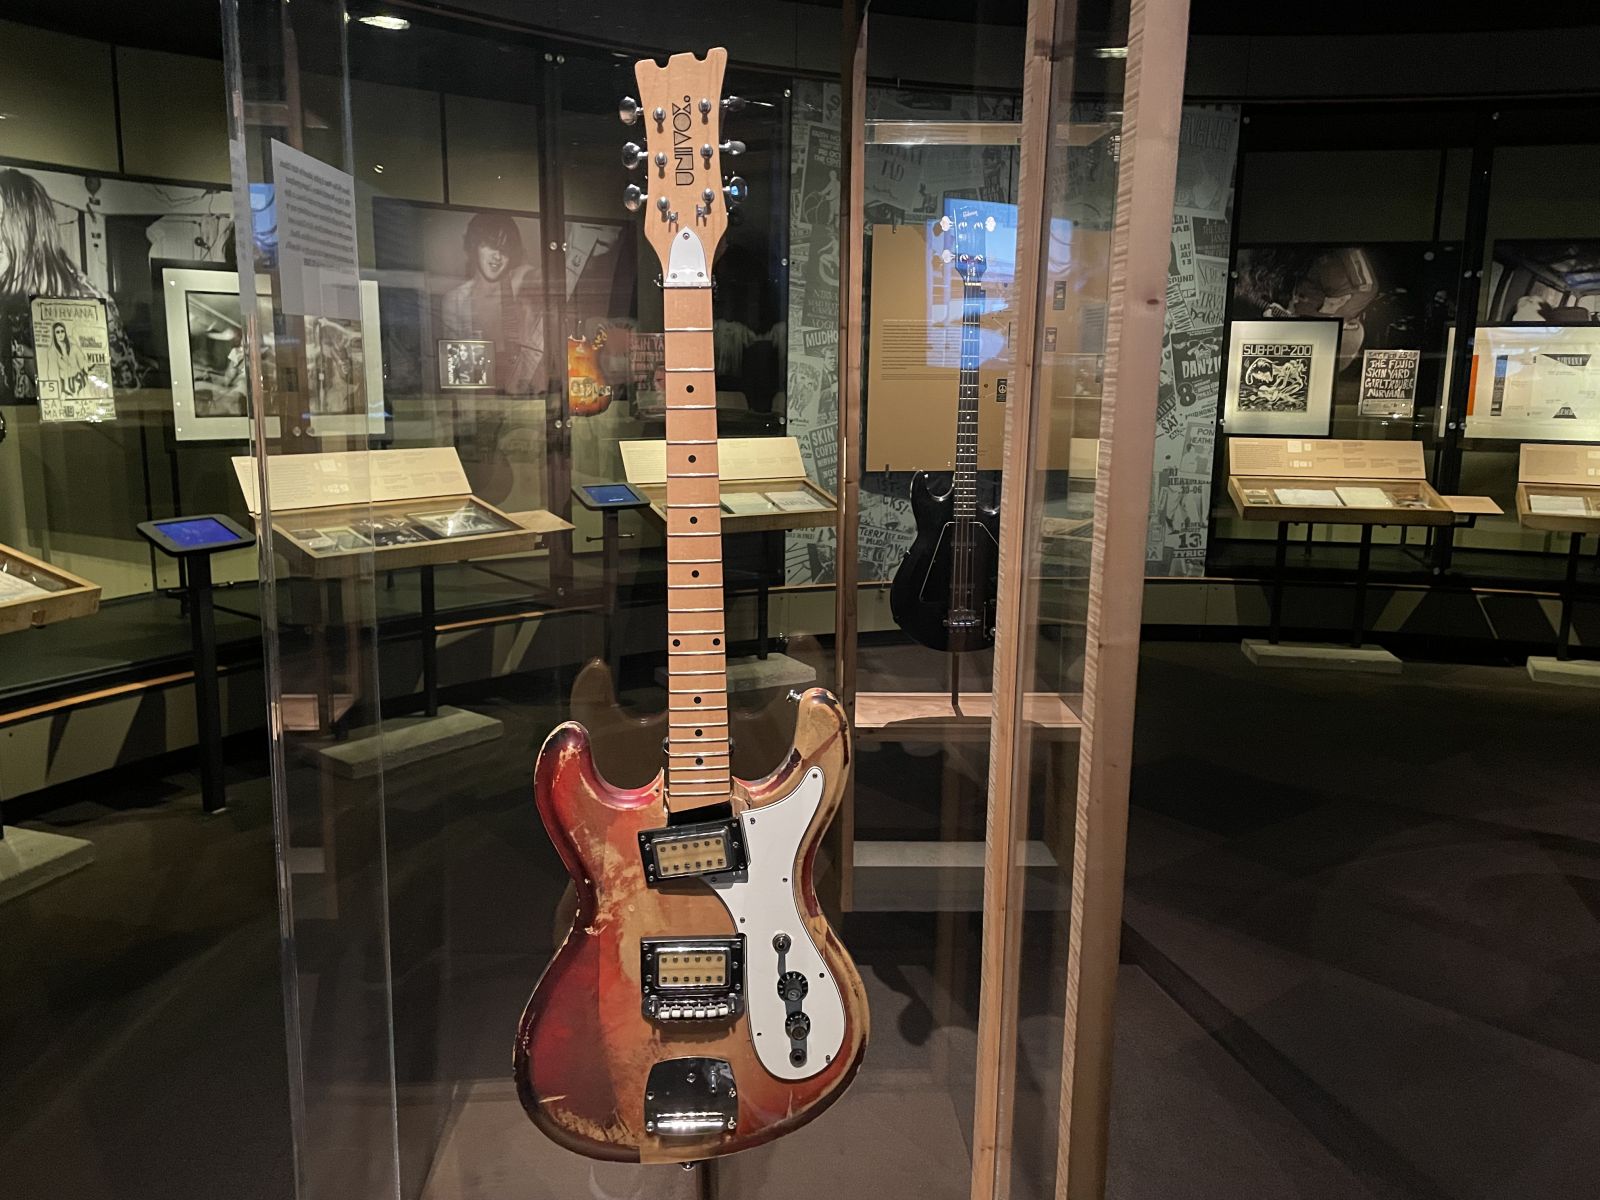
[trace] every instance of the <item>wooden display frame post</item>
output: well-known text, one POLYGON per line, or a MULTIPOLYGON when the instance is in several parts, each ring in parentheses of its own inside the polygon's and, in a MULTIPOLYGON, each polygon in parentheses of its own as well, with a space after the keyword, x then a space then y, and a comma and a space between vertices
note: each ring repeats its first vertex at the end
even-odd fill
MULTIPOLYGON (((1040 500, 1033 487, 1052 413, 1040 409, 1035 378, 1042 223, 1046 217, 1045 170, 1073 52, 1074 29, 1058 27, 1054 0, 1030 0, 1026 46, 1016 282, 1017 355, 1006 414, 998 634, 993 693, 856 693, 857 530, 862 463, 864 172, 867 20, 857 4, 846 5, 843 50, 845 152, 841 177, 839 480, 835 612, 837 688, 859 737, 897 736, 923 725, 942 739, 989 728, 990 762, 971 1194, 973 1200, 1003 1200, 1010 1195, 1029 779, 1034 737, 1077 748, 1077 768, 1060 804, 1073 815, 1071 943, 1068 949, 1056 1195, 1091 1200, 1104 1195, 1114 991, 1119 949, 1134 693, 1137 676, 1145 545, 1188 20, 1188 0, 1131 0, 1117 215, 1112 247, 1106 390, 1096 464, 1086 666, 1081 708, 1058 695, 1026 692, 1038 602, 1035 564, 1043 534, 1040 500)), ((840 904, 850 908, 854 845, 853 801, 847 796, 831 844, 841 868, 840 904)))

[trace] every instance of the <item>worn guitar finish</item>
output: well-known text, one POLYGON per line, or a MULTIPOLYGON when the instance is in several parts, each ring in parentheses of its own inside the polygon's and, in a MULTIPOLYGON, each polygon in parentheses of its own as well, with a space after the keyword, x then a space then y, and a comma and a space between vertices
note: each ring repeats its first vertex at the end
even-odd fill
POLYGON ((715 48, 703 59, 687 54, 636 66, 643 102, 624 101, 623 120, 643 120, 650 145, 625 147, 624 164, 643 169, 651 191, 629 187, 626 206, 645 212, 645 233, 661 260, 666 364, 666 513, 668 672, 664 770, 646 787, 619 789, 600 777, 585 728, 569 721, 549 735, 535 767, 535 800, 541 818, 573 880, 576 908, 572 928, 541 978, 518 1026, 513 1065, 519 1096, 533 1122, 560 1145, 592 1157, 643 1162, 690 1162, 761 1145, 806 1123, 837 1099, 860 1065, 869 1026, 864 990, 856 969, 820 910, 813 887, 817 845, 839 805, 850 764, 848 722, 836 699, 817 688, 798 700, 793 747, 770 776, 750 783, 733 777, 727 688, 710 264, 742 182, 721 189, 719 154, 738 145, 720 142, 720 87, 726 52, 715 48))
MULTIPOLYGON (((825 787, 794 862, 765 863, 752 856, 751 872, 777 870, 788 887, 828 975, 839 986, 845 1023, 843 1040, 821 1071, 801 1081, 772 1077, 758 1059, 748 1020, 669 1036, 639 1014, 639 938, 687 931, 708 935, 736 933, 735 921, 715 891, 699 881, 655 890, 645 886, 637 847, 637 832, 665 822, 661 779, 642 789, 615 790, 595 773, 585 730, 570 722, 554 730, 541 752, 536 775, 536 796, 541 816, 577 887, 578 909, 572 930, 542 978, 519 1024, 514 1058, 520 1098, 535 1124, 556 1142, 591 1157, 651 1161, 694 1161, 762 1144, 808 1122, 840 1095, 860 1064, 868 1029, 866 1000, 858 974, 818 907, 811 882, 817 844, 838 805, 850 760, 848 729, 842 709, 826 691, 812 688, 801 699, 795 745, 788 762, 763 781, 734 785, 734 807, 744 817, 754 816, 793 793, 811 771, 821 771, 825 787), (654 1062, 676 1055, 709 1055, 728 1060, 739 1088, 739 1125, 730 1136, 672 1145, 646 1134, 643 1107, 646 1078, 654 1062)), ((772 987, 778 976, 752 968, 762 987, 772 987)))
POLYGON ((942 217, 936 227, 955 236, 957 251, 944 250, 939 258, 953 266, 952 277, 961 284, 962 314, 955 462, 949 490, 939 495, 932 491, 927 473, 919 472, 912 478, 911 501, 918 534, 891 583, 890 610, 897 624, 916 641, 937 651, 962 652, 986 648, 993 645, 998 579, 998 507, 977 504, 978 395, 981 352, 979 320, 984 306, 982 279, 986 265, 985 234, 994 228, 994 217, 985 218, 973 203, 955 200, 956 215, 942 217))

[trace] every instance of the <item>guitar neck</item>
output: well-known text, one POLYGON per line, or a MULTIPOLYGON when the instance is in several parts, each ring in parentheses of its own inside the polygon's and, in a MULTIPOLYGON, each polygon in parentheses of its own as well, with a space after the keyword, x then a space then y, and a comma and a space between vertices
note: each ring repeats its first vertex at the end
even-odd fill
POLYGON ((666 792, 668 807, 677 813, 728 801, 731 785, 723 594, 723 575, 711 287, 668 287, 664 290, 666 391, 669 735, 666 792))
POLYGON ((976 510, 976 494, 980 344, 979 320, 983 311, 984 295, 982 286, 976 279, 964 278, 957 429, 954 480, 954 514, 959 519, 972 519, 976 510))

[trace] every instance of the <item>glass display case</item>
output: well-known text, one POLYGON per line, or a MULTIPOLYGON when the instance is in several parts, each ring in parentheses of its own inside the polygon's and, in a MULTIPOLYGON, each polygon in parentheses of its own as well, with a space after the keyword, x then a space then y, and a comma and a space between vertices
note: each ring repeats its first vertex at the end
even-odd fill
MULTIPOLYGON (((261 524, 284 904, 296 1144, 304 1194, 660 1194, 662 1188, 908 1187, 945 1194, 1051 1194, 1060 1140, 1069 991, 1095 1004, 1115 955, 1084 972, 1068 930, 1099 902, 1073 880, 1083 732, 1103 713, 1107 742, 1126 737, 1132 662, 1101 654, 1099 692, 1085 675, 1097 577, 1124 594, 1106 628, 1136 626, 1143 516, 1117 526, 1131 553, 1097 570, 1090 546, 1114 480, 1146 479, 1155 375, 1130 370, 1117 438, 1101 420, 1118 336, 1154 361, 1150 332, 1118 324, 1114 246, 1160 210, 1175 86, 1149 92, 1148 211, 1123 211, 1117 175, 1136 145, 1126 90, 1127 12, 1091 29, 1040 4, 1029 43, 1008 24, 758 6, 734 29, 704 13, 680 27, 630 5, 606 46, 514 22, 241 2, 232 28, 236 194, 257 215, 252 253, 241 262, 253 448, 238 480, 261 524), (937 69, 916 87, 893 83, 913 46, 941 46, 937 69), (647 1174, 673 1161, 698 1166, 690 1178, 647 1174)), ((1155 41, 1181 62, 1182 36, 1155 41)))

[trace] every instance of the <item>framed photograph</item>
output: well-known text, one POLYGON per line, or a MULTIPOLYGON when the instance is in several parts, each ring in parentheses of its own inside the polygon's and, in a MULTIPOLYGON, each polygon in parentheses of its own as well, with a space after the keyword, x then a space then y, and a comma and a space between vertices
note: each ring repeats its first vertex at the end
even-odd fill
POLYGON ((472 536, 502 532, 514 527, 494 514, 472 504, 463 504, 450 508, 409 514, 409 519, 441 539, 472 536))
POLYGON ((496 369, 495 342, 485 340, 439 339, 437 346, 437 356, 440 388, 448 390, 494 390, 496 386, 496 369))
MULTIPOLYGON (((216 269, 167 267, 162 270, 163 296, 170 356, 176 437, 180 441, 247 440, 251 434, 248 401, 248 351, 236 272, 216 269)), ((360 322, 314 317, 305 319, 308 434, 314 437, 384 432, 385 426, 383 374, 379 345, 379 305, 377 284, 362 281, 360 322)), ((280 361, 271 335, 264 338, 262 372, 268 407, 276 409, 275 394, 284 383, 285 364, 280 361)), ((258 327, 266 332, 274 327, 267 276, 259 275, 257 301, 258 327)), ((268 436, 280 435, 276 416, 268 419, 268 436)))
POLYGON ((1494 242, 1489 284, 1488 323, 1494 325, 1520 324, 1546 326, 1561 325, 1594 325, 1600 321, 1600 239, 1584 238, 1530 240, 1513 239, 1494 242))
POLYGON ((1256 321, 1235 321, 1230 324, 1224 394, 1224 430, 1227 435, 1290 436, 1326 436, 1330 432, 1335 375, 1339 351, 1340 323, 1337 319, 1276 319, 1256 321))
POLYGON ((1600 325, 1482 326, 1475 331, 1465 435, 1471 437, 1502 439, 1583 442, 1600 441, 1600 325))
MULTIPOLYGON (((496 371, 493 385, 478 385, 505 395, 535 395, 559 388, 565 381, 564 331, 545 329, 546 309, 542 225, 538 213, 483 207, 465 207, 380 197, 372 205, 374 256, 379 278, 383 280, 385 354, 391 390, 398 394, 433 393, 445 375, 444 363, 432 361, 444 342, 485 341, 493 344, 496 371)), ((568 317, 603 319, 632 311, 636 258, 627 223, 589 220, 565 223, 568 317)))

